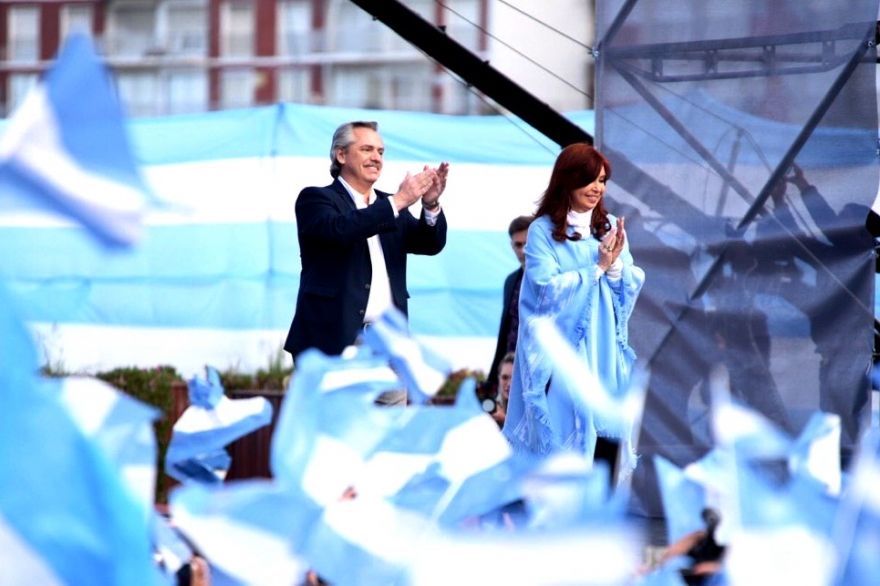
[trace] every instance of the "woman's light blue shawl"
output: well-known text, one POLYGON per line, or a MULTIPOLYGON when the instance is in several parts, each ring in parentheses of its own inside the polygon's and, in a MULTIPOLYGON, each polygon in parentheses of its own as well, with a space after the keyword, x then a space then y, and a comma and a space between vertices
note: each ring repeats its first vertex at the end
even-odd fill
MULTIPOLYGON (((556 242, 551 235, 554 226, 548 216, 541 216, 531 224, 527 237, 525 272, 520 293, 519 310, 520 319, 513 378, 505 426, 503 432, 516 451, 542 455, 571 448, 570 436, 575 430, 586 438, 580 449, 591 449, 597 435, 617 438, 629 444, 633 425, 601 420, 592 413, 573 414, 570 421, 553 421, 548 407, 547 390, 553 369, 553 356, 548 356, 538 342, 531 326, 536 320, 550 318, 564 337, 612 395, 619 396, 628 391, 629 379, 635 355, 628 343, 628 321, 644 280, 644 272, 635 265, 627 243, 620 255, 623 265, 621 279, 613 283, 603 274, 597 277, 598 248, 599 241, 587 234, 579 241, 556 242)), ((553 390, 562 384, 560 380, 553 379, 553 390)), ((616 219, 608 217, 613 226, 616 219)))

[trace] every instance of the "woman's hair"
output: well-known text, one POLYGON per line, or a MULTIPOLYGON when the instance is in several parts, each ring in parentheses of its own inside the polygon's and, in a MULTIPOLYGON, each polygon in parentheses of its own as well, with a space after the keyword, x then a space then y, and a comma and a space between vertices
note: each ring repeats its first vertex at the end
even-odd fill
POLYGON ((338 127, 334 133, 331 144, 330 155, 331 162, 330 171, 331 176, 335 179, 340 175, 341 169, 341 165, 336 157, 336 150, 339 148, 346 149, 355 142, 354 131, 357 128, 367 128, 378 132, 378 123, 374 121, 355 121, 342 124, 338 127))
MULTIPOLYGON (((557 157, 548 186, 539 201, 535 217, 548 215, 554 226, 551 237, 558 242, 581 239, 582 235, 576 232, 573 236, 567 236, 567 216, 571 206, 571 195, 574 190, 587 186, 598 178, 603 168, 606 174, 606 180, 611 178, 611 167, 604 155, 587 143, 575 143, 564 148, 557 157)), ((600 240, 611 229, 603 196, 593 210, 591 221, 591 234, 600 240)))

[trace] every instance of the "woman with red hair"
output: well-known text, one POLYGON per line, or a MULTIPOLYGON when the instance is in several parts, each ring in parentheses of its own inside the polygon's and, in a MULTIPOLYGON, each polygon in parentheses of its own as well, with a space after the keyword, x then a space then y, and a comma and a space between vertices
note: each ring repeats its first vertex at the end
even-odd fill
MULTIPOLYGON (((573 450, 592 456, 598 435, 619 439, 633 457, 628 441, 632 431, 625 421, 606 417, 587 408, 584 402, 575 399, 579 390, 571 387, 567 377, 550 375, 558 367, 538 339, 536 323, 550 320, 610 394, 619 396, 628 390, 630 373, 635 356, 627 341, 628 320, 644 280, 644 272, 634 265, 627 241, 624 220, 610 215, 603 204, 606 184, 611 175, 611 166, 603 155, 590 145, 579 143, 564 148, 557 158, 548 184, 529 230, 525 250, 525 271, 520 293, 518 341, 507 415, 503 432, 516 451, 544 455, 563 450, 573 450)), ((632 456, 627 467, 631 468, 635 461, 632 456)))

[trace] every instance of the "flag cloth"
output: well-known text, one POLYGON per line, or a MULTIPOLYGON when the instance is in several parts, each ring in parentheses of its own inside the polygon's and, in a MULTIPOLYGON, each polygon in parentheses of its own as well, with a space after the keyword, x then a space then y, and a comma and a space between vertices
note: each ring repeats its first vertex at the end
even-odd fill
POLYGON ((212 486, 192 483, 175 488, 170 495, 172 518, 180 531, 197 546, 198 551, 216 568, 239 584, 251 584, 255 586, 287 586, 300 583, 307 569, 303 560, 296 553, 318 513, 305 498, 273 481, 253 479, 224 485, 212 486))
POLYGON ((833 534, 838 561, 834 586, 866 586, 877 583, 880 572, 880 558, 877 553, 880 542, 880 480, 880 428, 870 428, 863 437, 860 443, 850 482, 839 506, 833 534))
POLYGON ((143 508, 145 515, 152 515, 154 508, 157 460, 157 446, 153 423, 160 415, 160 411, 131 397, 102 380, 88 377, 70 377, 60 380, 60 400, 84 434, 102 450, 111 463, 116 466, 127 488, 143 508))
POLYGON ((172 435, 166 455, 166 472, 182 482, 192 481, 208 483, 221 483, 232 460, 223 448, 232 442, 270 423, 272 416, 272 406, 265 397, 258 397, 232 400, 226 397, 217 370, 211 367, 207 367, 207 381, 194 376, 188 383, 190 404, 173 426, 172 435))
POLYGON ((108 246, 133 244, 140 238, 143 214, 147 203, 152 197, 134 161, 126 132, 122 108, 114 92, 109 72, 96 53, 90 39, 82 34, 72 34, 62 48, 55 63, 13 114, 0 139, 0 209, 49 209, 80 222, 108 246))
POLYGON ((387 310, 369 327, 364 331, 363 340, 377 355, 387 358, 390 366, 403 381, 412 403, 424 403, 435 395, 446 381, 451 370, 450 363, 445 359, 419 343, 415 338, 410 335, 406 316, 396 308, 392 307, 387 310))
POLYGON ((379 407, 373 403, 380 393, 399 388, 402 383, 385 358, 362 346, 353 357, 328 357, 317 351, 305 351, 297 360, 297 368, 284 401, 272 445, 272 473, 283 485, 300 488, 323 513, 310 531, 303 554, 318 574, 337 586, 384 584, 403 577, 407 564, 421 551, 421 543, 442 524, 459 522, 464 517, 490 511, 510 501, 504 484, 513 480, 503 467, 510 455, 510 449, 493 420, 478 406, 472 380, 464 383, 454 406, 379 407), (343 498, 343 494, 353 486, 354 498, 343 498))
POLYGON ((664 508, 666 523, 668 543, 674 543, 683 537, 695 531, 705 529, 705 523, 702 518, 702 510, 707 507, 705 487, 686 476, 683 470, 661 456, 655 455, 654 460, 658 478, 658 483, 664 508))
POLYGON ((413 586, 445 586, 457 584, 474 584, 522 586, 544 586, 584 584, 616 586, 633 583, 633 572, 640 554, 636 545, 638 540, 622 525, 609 525, 599 529, 556 531, 496 533, 482 535, 466 534, 446 534, 429 542, 411 566, 409 583, 413 586))
POLYGON ((110 585, 156 584, 159 574, 152 562, 149 528, 142 507, 127 490, 118 471, 96 443, 88 439, 66 411, 57 394, 36 383, 36 356, 28 333, 12 312, 13 305, 0 287, 0 398, 4 407, 0 410, 0 566, 0 586, 30 583, 63 584, 68 586, 98 584, 110 585))
POLYGON ((792 474, 808 475, 824 485, 828 495, 839 496, 843 484, 840 453, 841 419, 837 414, 822 413, 817 411, 811 417, 793 444, 789 458, 789 468, 792 474))

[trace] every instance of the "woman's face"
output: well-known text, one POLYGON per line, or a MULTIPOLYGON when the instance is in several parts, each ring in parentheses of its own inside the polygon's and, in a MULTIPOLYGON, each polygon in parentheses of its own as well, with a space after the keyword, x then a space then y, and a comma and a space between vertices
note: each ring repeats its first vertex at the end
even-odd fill
POLYGON ((581 188, 576 189, 572 192, 570 205, 572 210, 579 213, 583 213, 594 209, 598 204, 606 189, 606 173, 603 166, 595 181, 581 188))

